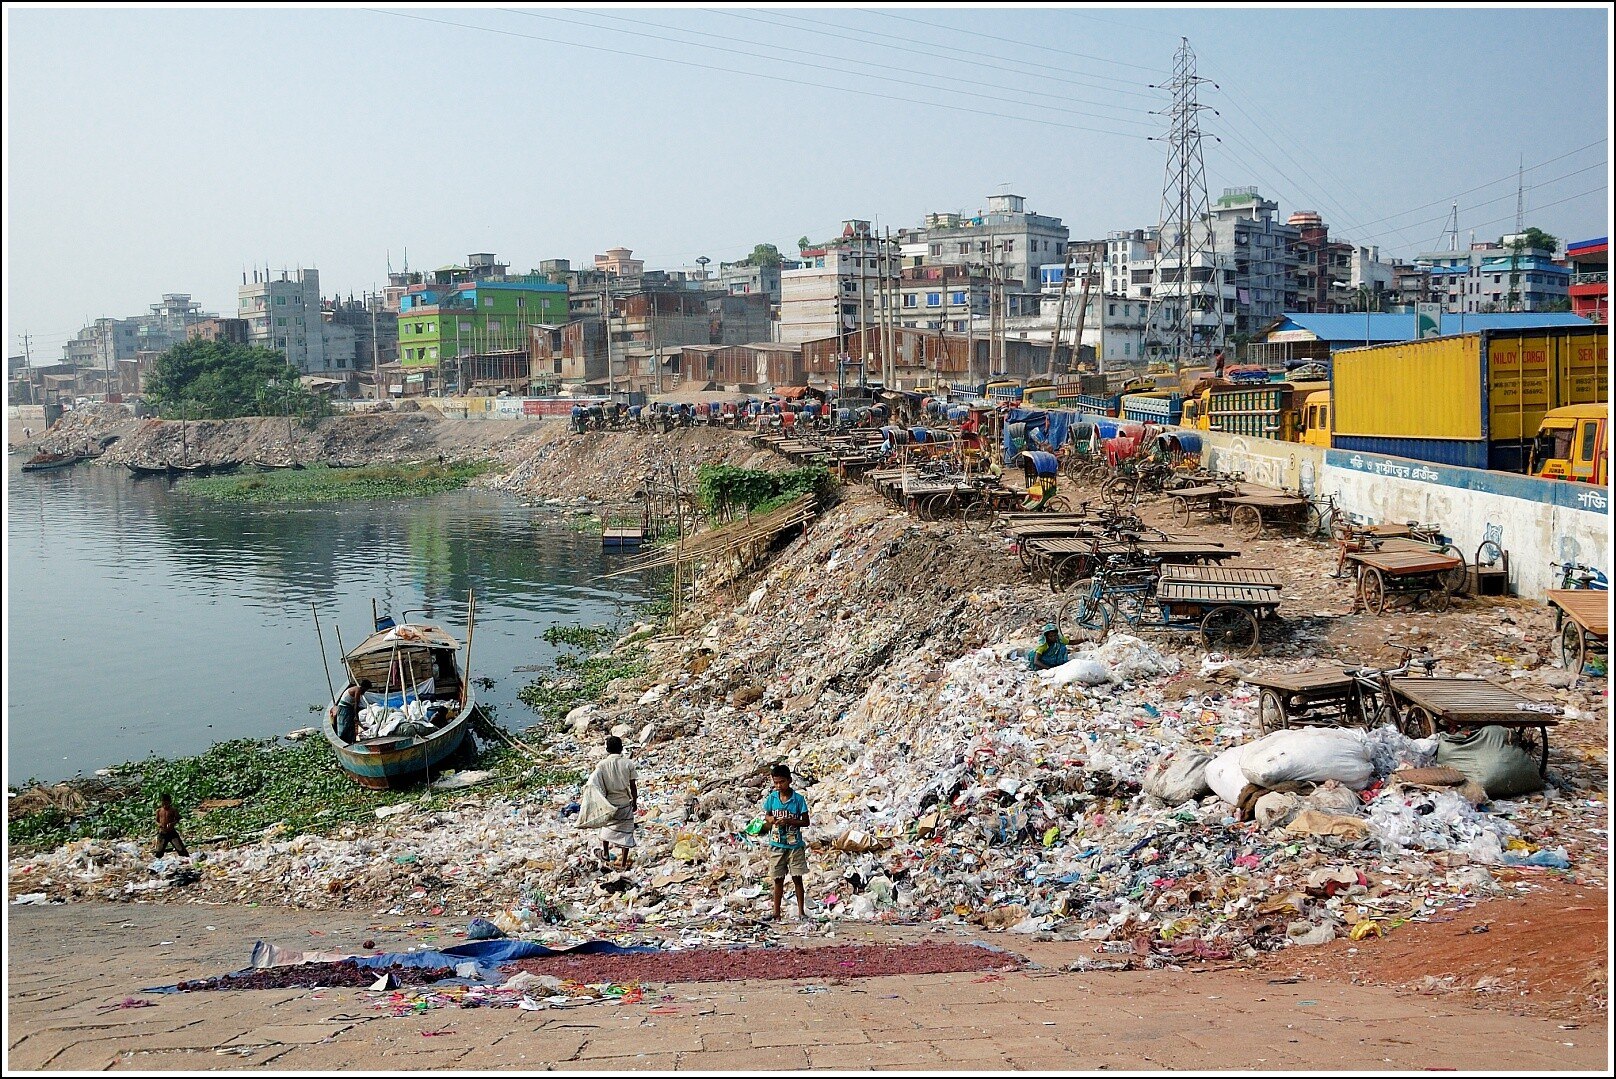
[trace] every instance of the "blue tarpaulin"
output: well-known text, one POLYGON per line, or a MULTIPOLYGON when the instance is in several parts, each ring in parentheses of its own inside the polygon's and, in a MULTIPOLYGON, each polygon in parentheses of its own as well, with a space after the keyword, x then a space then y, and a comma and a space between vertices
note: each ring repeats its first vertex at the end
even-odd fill
MULTIPOLYGON (((609 955, 652 953, 661 950, 651 946, 626 946, 603 940, 589 940, 569 948, 553 949, 531 942, 506 939, 495 939, 470 942, 444 949, 348 956, 330 962, 352 962, 361 968, 387 968, 397 966, 417 968, 454 968, 469 962, 476 964, 475 976, 446 979, 438 984, 503 983, 507 978, 499 972, 499 968, 523 959, 570 955, 604 954, 609 955)), ((223 976, 227 978, 252 974, 272 967, 255 965, 223 976)), ((142 992, 171 993, 179 991, 175 985, 145 988, 142 992)), ((266 942, 258 941, 253 948, 254 958, 271 950, 266 942)))
POLYGON ((1010 459, 1021 448, 1012 444, 1009 429, 1010 425, 1019 422, 1025 422, 1029 431, 1035 428, 1042 429, 1047 449, 1058 449, 1067 441, 1071 425, 1084 421, 1080 414, 1065 410, 1034 410, 1011 408, 1004 423, 1006 431, 1003 442, 1005 457, 1010 459))

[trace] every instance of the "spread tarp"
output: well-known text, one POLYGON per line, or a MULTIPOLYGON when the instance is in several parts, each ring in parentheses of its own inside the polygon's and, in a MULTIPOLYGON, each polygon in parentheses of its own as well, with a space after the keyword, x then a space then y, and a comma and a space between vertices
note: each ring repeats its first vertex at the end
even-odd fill
POLYGON ((1008 429, 1012 423, 1025 422, 1029 429, 1042 428, 1048 448, 1057 449, 1066 443, 1071 425, 1084 421, 1078 412, 1064 410, 1035 410, 1011 408, 1005 420, 1006 433, 1003 438, 1004 455, 1009 460, 1019 449, 1012 445, 1008 429))
MULTIPOLYGON (((660 950, 650 946, 626 946, 603 940, 589 940, 569 948, 553 949, 532 942, 508 939, 496 939, 470 942, 444 949, 365 955, 345 955, 333 953, 307 953, 280 949, 263 941, 255 942, 249 967, 223 976, 227 978, 247 975, 266 969, 310 963, 352 962, 362 968, 386 968, 397 966, 420 968, 456 968, 467 963, 475 964, 475 974, 445 979, 437 984, 502 984, 508 978, 498 969, 520 960, 566 955, 610 955, 651 953, 660 950)), ((145 988, 142 992, 171 993, 179 991, 176 985, 145 988)))

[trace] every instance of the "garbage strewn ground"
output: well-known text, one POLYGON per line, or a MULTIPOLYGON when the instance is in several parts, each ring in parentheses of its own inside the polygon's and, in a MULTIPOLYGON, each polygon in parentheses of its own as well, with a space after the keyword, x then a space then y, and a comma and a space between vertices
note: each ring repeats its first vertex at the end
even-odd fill
MULTIPOLYGON (((548 762, 590 768, 607 733, 620 733, 639 766, 642 815, 633 865, 624 873, 597 865, 598 837, 572 826, 576 787, 518 803, 470 793, 451 809, 404 811, 338 837, 269 837, 186 864, 156 864, 136 845, 86 841, 9 867, 13 901, 47 902, 70 897, 232 902, 275 899, 293 906, 487 917, 506 933, 543 941, 651 940, 676 949, 819 936, 841 921, 916 921, 1086 942, 1077 969, 1137 969, 1391 943, 1441 912, 1489 899, 1529 897, 1549 884, 1601 885, 1608 872, 1607 681, 1558 668, 1547 612, 1525 601, 1466 600, 1445 614, 1351 615, 1349 589, 1328 578, 1334 551, 1318 544, 1266 537, 1242 561, 1282 568, 1287 636, 1260 659, 1225 662, 1183 636, 1114 634, 1071 682, 1028 672, 1022 653, 1063 600, 1024 578, 1005 540, 917 522, 852 489, 761 573, 732 585, 703 584, 705 609, 650 645, 648 673, 615 684, 545 741, 548 762), (1259 739, 1256 692, 1237 673, 1299 668, 1331 658, 1389 664, 1392 637, 1429 644, 1446 673, 1493 677, 1565 711, 1554 733, 1547 788, 1506 800, 1462 784, 1429 782, 1437 746, 1387 730, 1301 735, 1230 753, 1259 739), (760 927, 768 890, 760 841, 750 836, 774 761, 790 763, 812 810, 808 923, 760 927), (1270 791, 1300 777, 1298 760, 1320 766, 1300 786, 1241 801, 1256 778, 1270 791)), ((531 496, 569 472, 560 444, 552 456, 530 458, 509 482, 531 496)), ((736 440, 722 431, 681 434, 736 440)))

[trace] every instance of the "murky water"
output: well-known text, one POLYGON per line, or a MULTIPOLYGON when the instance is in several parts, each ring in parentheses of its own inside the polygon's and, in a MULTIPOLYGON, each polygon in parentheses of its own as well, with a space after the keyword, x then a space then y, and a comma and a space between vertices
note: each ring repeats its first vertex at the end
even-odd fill
POLYGON ((83 465, 59 472, 22 474, 15 456, 8 461, 6 506, 7 706, 5 733, 7 782, 60 778, 130 759, 193 753, 226 738, 277 735, 316 722, 308 707, 329 700, 310 603, 318 607, 328 658, 340 689, 337 630, 350 648, 369 631, 372 597, 384 611, 439 622, 464 642, 467 592, 476 590, 477 618, 470 659, 471 675, 497 680, 480 698, 496 705, 506 722, 524 723, 532 715, 515 697, 530 676, 512 668, 550 662, 556 653, 539 635, 554 624, 611 622, 651 595, 654 582, 637 576, 594 579, 620 565, 623 555, 602 553, 598 534, 576 531, 556 512, 533 509, 494 491, 468 490, 422 499, 315 505, 244 506, 190 498, 165 478, 136 480, 120 469, 83 465))

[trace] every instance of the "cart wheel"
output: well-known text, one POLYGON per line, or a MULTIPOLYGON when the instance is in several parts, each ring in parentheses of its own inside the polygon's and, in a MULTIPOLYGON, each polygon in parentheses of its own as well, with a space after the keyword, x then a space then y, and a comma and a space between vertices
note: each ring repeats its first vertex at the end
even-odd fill
POLYGON ((1265 689, 1260 693, 1258 717, 1260 731, 1265 735, 1288 727, 1288 717, 1282 696, 1277 690, 1265 689))
POLYGON ((984 499, 970 502, 962 506, 959 515, 962 525, 975 532, 983 532, 987 530, 995 516, 993 508, 990 502, 984 499))
POLYGON ((1444 572, 1439 576, 1445 589, 1452 594, 1459 594, 1463 592, 1468 580, 1468 574, 1463 555, 1457 548, 1450 544, 1445 544, 1440 548, 1439 553, 1451 555, 1458 558, 1460 565, 1444 572))
POLYGON ((1076 581, 1078 568, 1076 559, 1051 559, 1047 574, 1047 579, 1052 592, 1059 594, 1063 592, 1076 581))
POLYGON ((1562 659, 1566 670, 1579 675, 1584 671, 1587 647, 1586 636, 1581 626, 1574 621, 1566 620, 1560 632, 1562 659))
POLYGON ((1253 655, 1258 651, 1260 631, 1256 617, 1248 610, 1230 606, 1215 607, 1201 622, 1201 634, 1203 643, 1209 651, 1218 651, 1226 654, 1253 655))
POLYGON ((1416 705, 1408 707, 1403 716, 1401 730, 1408 737, 1412 739, 1430 738, 1436 731, 1436 724, 1432 715, 1426 708, 1416 705))
POLYGON ((1444 612, 1450 609, 1452 601, 1452 593, 1445 588, 1440 588, 1422 594, 1422 598, 1429 609, 1434 612, 1444 612))
POLYGON ((929 499, 927 504, 928 520, 941 521, 952 515, 953 494, 938 494, 929 499))
POLYGON ((1253 541, 1259 538, 1263 531, 1263 523, 1260 511, 1256 506, 1240 505, 1233 509, 1230 520, 1236 534, 1243 539, 1253 541))
POLYGON ((1024 572, 1031 572, 1033 568, 1032 556, 1028 550, 1026 538, 1022 538, 1017 540, 1017 554, 1018 560, 1024 572))
POLYGON ((1191 527, 1193 511, 1189 498, 1180 498, 1177 516, 1181 525, 1186 528, 1191 527))
POLYGON ((1543 727, 1522 727, 1515 730, 1514 740, 1520 748, 1537 759, 1540 776, 1547 777, 1548 749, 1548 731, 1543 727))
POLYGON ((1372 567, 1365 567, 1359 581, 1359 593, 1365 607, 1369 612, 1378 616, 1384 613, 1386 608, 1386 597, 1384 581, 1380 571, 1372 567))
POLYGON ((1309 503, 1304 511, 1302 523, 1303 535, 1308 538, 1316 538, 1322 530, 1322 518, 1317 507, 1309 503))
POLYGON ((1129 500, 1130 490, 1131 485, 1128 479, 1119 476, 1108 479, 1101 489, 1101 496, 1104 501, 1114 506, 1119 506, 1129 500))
MULTIPOLYGON (((1064 630, 1070 628, 1069 638, 1075 641, 1096 642, 1104 640, 1108 634, 1111 621, 1109 609, 1105 603, 1084 592, 1063 606, 1058 619, 1058 624, 1064 630)), ((1079 582, 1092 587, 1092 581, 1079 582)))
POLYGON ((1071 506, 1069 501, 1063 496, 1057 496, 1049 501, 1045 506, 1045 510, 1052 513, 1067 513, 1071 512, 1071 506))

